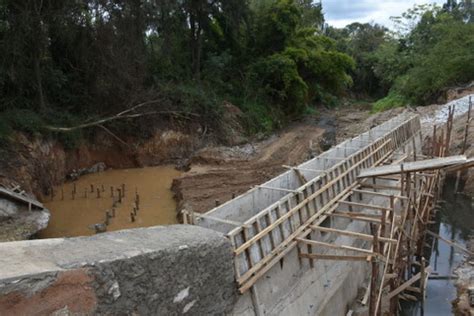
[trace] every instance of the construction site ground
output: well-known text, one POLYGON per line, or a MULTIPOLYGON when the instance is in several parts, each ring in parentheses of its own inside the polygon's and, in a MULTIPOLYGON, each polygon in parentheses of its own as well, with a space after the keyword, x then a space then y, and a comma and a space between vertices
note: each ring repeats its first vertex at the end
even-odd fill
POLYGON ((317 114, 294 123, 276 134, 262 141, 252 142, 240 146, 226 147, 206 147, 195 154, 188 162, 189 171, 174 181, 173 188, 179 204, 178 209, 185 209, 197 212, 205 212, 213 208, 217 204, 222 203, 246 191, 255 185, 260 184, 284 171, 286 166, 293 166, 314 157, 323 151, 347 138, 352 137, 375 126, 401 112, 401 108, 372 115, 367 107, 359 106, 348 106, 330 110, 324 110, 317 114))

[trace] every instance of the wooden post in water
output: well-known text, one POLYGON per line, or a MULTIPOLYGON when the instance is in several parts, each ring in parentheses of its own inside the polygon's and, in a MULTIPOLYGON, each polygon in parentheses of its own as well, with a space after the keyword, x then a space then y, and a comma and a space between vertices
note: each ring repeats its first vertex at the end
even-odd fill
POLYGON ((122 193, 120 188, 117 188, 118 194, 118 203, 121 203, 122 201, 122 193))
POLYGON ((90 188, 91 188, 90 192, 93 193, 94 191, 94 185, 92 184, 90 184, 90 188))
POLYGON ((98 187, 96 191, 97 193, 97 198, 100 198, 100 190, 98 187))
POLYGON ((105 192, 105 188, 104 185, 101 185, 101 191, 104 192, 105 192))
POLYGON ((425 267, 426 261, 424 257, 421 257, 421 260, 420 265, 421 263, 420 270, 421 277, 420 280, 420 294, 421 298, 420 311, 420 316, 424 316, 425 293, 425 291, 426 285, 425 287, 426 276, 425 267))
POLYGON ((133 212, 131 213, 130 214, 131 222, 135 222, 135 216, 133 212))
POLYGON ((125 197, 125 185, 123 182, 121 186, 122 190, 121 191, 122 197, 125 197))
MULTIPOLYGON (((470 114, 471 116, 472 104, 472 100, 470 96, 469 99, 469 106, 468 110, 466 123, 465 128, 465 132, 461 154, 464 155, 467 148, 467 143, 469 131, 469 127, 471 119, 470 114)), ((457 194, 461 176, 461 170, 458 170, 456 175, 455 190, 455 194, 456 192, 457 194)))
POLYGON ((113 186, 110 186, 110 197, 114 197, 114 190, 113 186))

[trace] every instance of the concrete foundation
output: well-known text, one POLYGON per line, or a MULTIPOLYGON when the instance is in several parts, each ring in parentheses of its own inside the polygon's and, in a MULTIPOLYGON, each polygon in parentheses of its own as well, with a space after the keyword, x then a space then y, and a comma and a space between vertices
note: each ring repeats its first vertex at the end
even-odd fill
POLYGON ((237 298, 233 268, 231 246, 228 240, 220 234, 200 227, 181 225, 177 226, 159 227, 128 230, 87 237, 0 243, 0 315, 57 315, 74 314, 89 315, 96 314, 119 315, 222 315, 230 312, 237 298))

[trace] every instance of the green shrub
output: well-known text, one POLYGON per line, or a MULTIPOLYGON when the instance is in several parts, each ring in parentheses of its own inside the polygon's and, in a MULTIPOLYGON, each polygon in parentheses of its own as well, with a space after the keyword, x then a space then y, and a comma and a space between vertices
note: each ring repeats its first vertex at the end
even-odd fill
POLYGON ((12 129, 21 131, 32 135, 40 132, 43 126, 44 126, 44 122, 42 118, 36 113, 30 110, 24 109, 12 109, 5 111, 2 115, 8 123, 12 129))
POLYGON ((266 135, 270 134, 273 130, 281 126, 280 117, 282 117, 282 113, 280 113, 273 107, 265 106, 263 102, 242 102, 241 108, 244 113, 244 118, 245 126, 247 131, 250 135, 259 133, 263 133, 266 135))
POLYGON ((406 98, 400 94, 396 92, 391 91, 387 96, 379 100, 373 104, 372 109, 372 113, 380 112, 388 110, 393 108, 405 106, 408 103, 406 98))

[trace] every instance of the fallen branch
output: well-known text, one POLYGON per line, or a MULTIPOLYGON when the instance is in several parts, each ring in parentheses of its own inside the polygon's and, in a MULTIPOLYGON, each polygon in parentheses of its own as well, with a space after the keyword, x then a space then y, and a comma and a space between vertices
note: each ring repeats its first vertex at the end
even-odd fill
POLYGON ((179 111, 154 111, 138 113, 128 114, 144 106, 152 104, 159 102, 155 100, 156 101, 148 101, 134 106, 115 115, 97 120, 97 121, 80 124, 72 127, 62 127, 48 126, 44 126, 44 128, 51 131, 60 132, 69 132, 85 128, 96 126, 100 126, 108 122, 121 119, 128 119, 151 115, 172 115, 183 118, 189 119, 189 116, 199 117, 199 115, 194 113, 185 112, 179 111))

